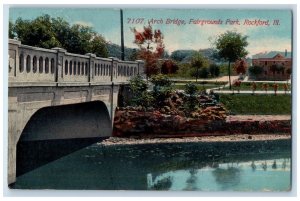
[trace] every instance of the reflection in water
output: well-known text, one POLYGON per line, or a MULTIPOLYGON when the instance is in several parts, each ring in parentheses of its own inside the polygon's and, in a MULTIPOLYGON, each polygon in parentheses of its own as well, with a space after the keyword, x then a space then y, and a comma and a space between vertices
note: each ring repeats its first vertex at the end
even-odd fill
POLYGON ((226 152, 230 148, 221 146, 216 149, 205 144, 195 143, 188 143, 184 144, 167 144, 120 146, 104 146, 95 144, 73 153, 18 177, 16 182, 13 188, 30 189, 92 189, 115 190, 189 190, 212 191, 222 191, 226 190, 235 191, 285 191, 290 189, 290 154, 289 147, 274 150, 262 152, 261 150, 252 153, 238 154, 226 152), (278 168, 280 163, 282 168, 278 168))
POLYGON ((255 171, 256 170, 256 166, 254 162, 255 161, 252 161, 251 166, 252 170, 255 171))
POLYGON ((221 168, 218 168, 216 169, 212 172, 214 177, 215 177, 216 182, 222 186, 222 190, 230 189, 240 183, 240 169, 237 167, 229 167, 225 169, 221 168))
POLYGON ((285 158, 282 164, 282 169, 285 169, 286 167, 286 160, 285 158))
POLYGON ((263 164, 262 162, 262 167, 265 172, 267 169, 267 165, 266 160, 263 164))
POLYGON ((275 159, 272 165, 272 168, 275 169, 277 169, 277 166, 276 161, 275 159))
POLYGON ((190 176, 186 181, 186 185, 187 184, 185 189, 183 190, 198 190, 197 187, 197 182, 196 184, 197 178, 197 174, 198 170, 192 168, 192 169, 189 170, 190 176))

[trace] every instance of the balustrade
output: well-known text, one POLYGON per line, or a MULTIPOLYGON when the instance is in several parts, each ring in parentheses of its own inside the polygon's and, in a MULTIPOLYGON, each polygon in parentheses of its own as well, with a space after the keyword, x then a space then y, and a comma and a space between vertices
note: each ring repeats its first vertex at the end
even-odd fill
POLYGON ((98 84, 112 82, 126 82, 133 76, 139 74, 144 74, 144 65, 143 61, 121 61, 116 58, 101 58, 89 53, 85 55, 74 54, 70 53, 63 49, 59 48, 46 49, 23 45, 18 41, 9 39, 9 83, 23 85, 21 86, 36 85, 81 85, 98 84))

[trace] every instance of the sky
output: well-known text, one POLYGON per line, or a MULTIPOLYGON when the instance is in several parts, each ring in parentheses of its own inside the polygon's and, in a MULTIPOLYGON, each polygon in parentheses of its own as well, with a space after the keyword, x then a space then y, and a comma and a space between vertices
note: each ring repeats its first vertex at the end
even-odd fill
MULTIPOLYGON (((180 49, 191 49, 198 50, 212 47, 212 41, 219 35, 228 31, 235 31, 248 36, 248 44, 247 49, 249 58, 254 54, 271 51, 291 51, 292 37, 292 12, 289 10, 257 10, 234 9, 230 10, 226 9, 157 9, 149 9, 123 9, 124 18, 124 38, 125 46, 136 48, 137 46, 133 43, 134 35, 131 29, 134 28, 141 31, 150 22, 153 29, 160 29, 164 36, 165 49, 170 53, 175 50, 180 49), (222 22, 222 24, 193 24, 197 21, 213 21, 222 22), (259 19, 263 23, 269 21, 268 25, 258 23, 259 19), (176 23, 179 21, 184 22, 183 24, 176 23)), ((9 20, 14 21, 20 17, 23 19, 32 19, 45 14, 49 14, 52 18, 61 17, 71 24, 81 24, 90 26, 108 41, 116 44, 120 44, 120 13, 119 9, 82 7, 80 8, 64 7, 11 7, 9 10, 9 20)))

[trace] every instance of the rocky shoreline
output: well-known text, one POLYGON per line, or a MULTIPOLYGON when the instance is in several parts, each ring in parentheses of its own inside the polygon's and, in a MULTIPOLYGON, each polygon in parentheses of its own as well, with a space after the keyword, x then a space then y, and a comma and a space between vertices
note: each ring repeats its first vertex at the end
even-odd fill
POLYGON ((132 137, 127 138, 121 137, 111 137, 99 143, 98 144, 106 146, 123 145, 128 145, 147 144, 170 143, 186 143, 209 142, 207 143, 216 142, 245 142, 250 141, 248 142, 261 141, 287 140, 291 139, 291 135, 289 134, 283 133, 285 134, 263 134, 255 135, 243 134, 239 134, 219 136, 212 136, 190 137, 175 137, 171 138, 153 137, 138 137, 140 138, 132 137))

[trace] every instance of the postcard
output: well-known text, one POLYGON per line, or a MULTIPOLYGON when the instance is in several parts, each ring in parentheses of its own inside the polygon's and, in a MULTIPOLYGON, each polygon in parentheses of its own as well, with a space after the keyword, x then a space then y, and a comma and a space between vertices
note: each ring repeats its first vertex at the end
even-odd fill
POLYGON ((196 191, 207 192, 286 192, 292 190, 292 168, 291 151, 292 137, 291 116, 292 106, 293 38, 292 9, 237 9, 203 8, 185 9, 73 7, 29 7, 13 6, 9 8, 8 73, 8 186, 12 189, 100 190, 196 191))

